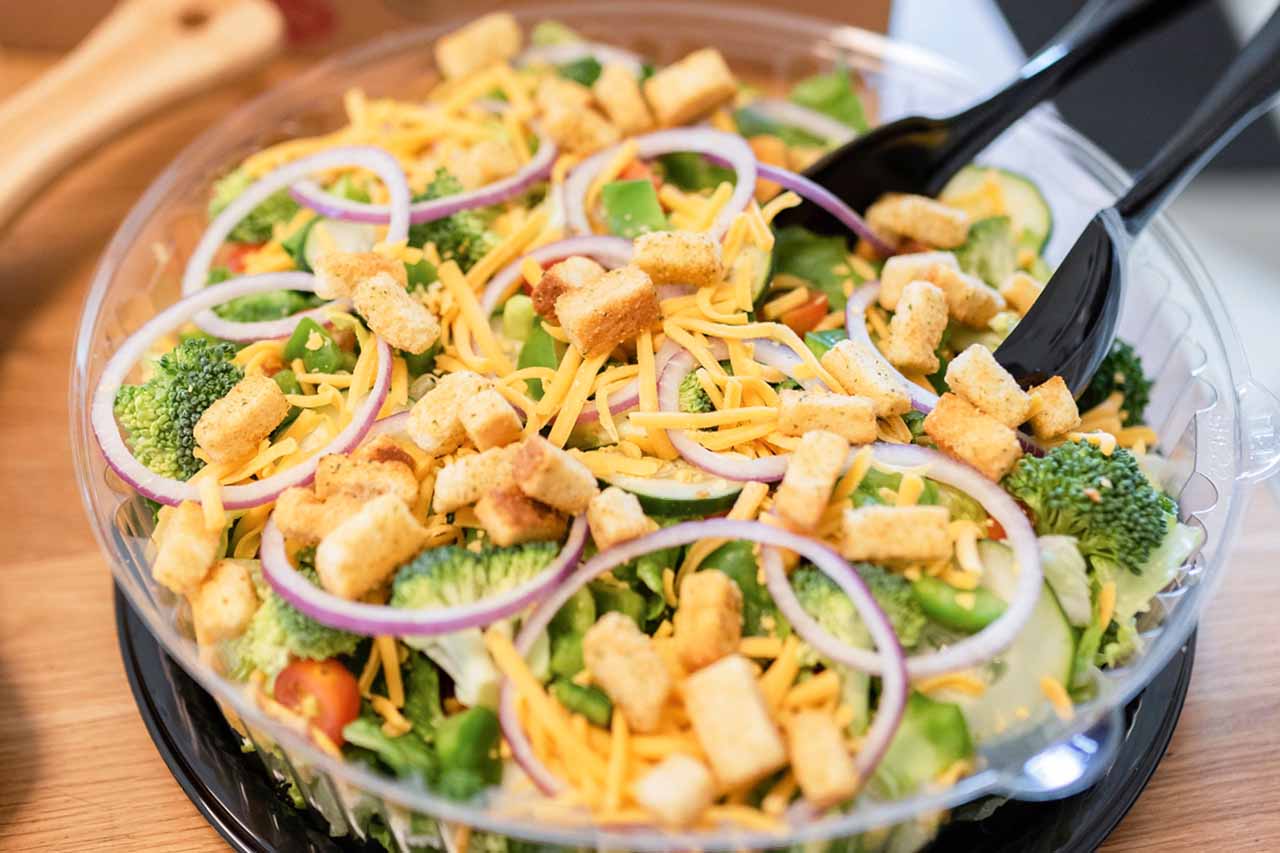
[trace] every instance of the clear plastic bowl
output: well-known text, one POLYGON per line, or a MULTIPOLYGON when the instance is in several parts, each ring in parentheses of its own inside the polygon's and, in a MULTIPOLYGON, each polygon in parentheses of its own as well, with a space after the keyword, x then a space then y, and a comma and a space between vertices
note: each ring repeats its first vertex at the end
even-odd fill
MULTIPOLYGON (((110 244, 94 277, 79 330, 71 381, 71 426, 80 488, 88 515, 117 582, 173 659, 246 723, 272 771, 293 781, 338 833, 360 830, 361 816, 375 810, 387 818, 400 846, 440 843, 434 829, 414 832, 413 812, 525 839, 577 847, 632 850, 769 848, 840 836, 918 818, 988 795, 1049 800, 1078 791, 1104 774, 1122 733, 1120 710, 1162 668, 1187 637, 1223 572, 1248 488, 1280 465, 1278 402, 1253 382, 1223 302, 1186 239, 1164 217, 1156 220, 1132 257, 1120 330, 1158 373, 1149 415, 1172 462, 1170 489, 1179 496, 1184 519, 1205 529, 1206 543, 1144 619, 1148 647, 1136 661, 1105 675, 1098 698, 1079 707, 1072 722, 1051 721, 983 750, 981 769, 951 789, 802 822, 782 836, 741 830, 676 834, 548 824, 479 806, 458 804, 332 759, 260 711, 239 687, 202 665, 184 614, 150 576, 150 512, 106 467, 89 429, 89 400, 106 360, 128 333, 177 296, 181 265, 201 231, 210 182, 246 154, 278 139, 331 127, 341 119, 341 93, 355 85, 374 95, 409 96, 424 91, 432 77, 430 43, 454 23, 389 36, 324 64, 237 111, 183 152, 138 202, 110 244)), ((720 48, 743 77, 778 90, 801 76, 844 62, 862 74, 873 91, 882 121, 910 113, 945 114, 971 102, 982 93, 959 69, 928 53, 861 30, 796 16, 713 4, 643 3, 532 7, 517 13, 525 25, 552 16, 591 37, 628 47, 663 63, 709 43, 720 48)), ((1126 175, 1094 146, 1042 109, 1019 123, 981 158, 1029 174, 1046 192, 1056 217, 1049 258, 1059 258, 1088 218, 1126 184, 1126 175)))

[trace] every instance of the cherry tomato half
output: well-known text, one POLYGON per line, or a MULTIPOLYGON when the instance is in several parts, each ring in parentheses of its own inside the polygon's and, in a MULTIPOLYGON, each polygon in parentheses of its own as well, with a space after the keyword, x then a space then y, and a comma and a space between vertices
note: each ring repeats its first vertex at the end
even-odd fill
POLYGON ((1000 522, 993 518, 988 518, 987 522, 988 524, 990 538, 997 541, 1003 541, 1007 536, 1006 532, 1000 522))
POLYGON ((357 680, 348 669, 337 660, 320 660, 298 659, 286 666, 277 677, 274 689, 274 697, 280 704, 305 716, 337 746, 344 744, 342 733, 345 726, 357 718, 360 710, 360 698, 357 680))
POLYGON ((653 184, 655 191, 661 188, 661 180, 650 165, 640 160, 633 160, 619 173, 618 180, 648 180, 653 184))
POLYGON ((226 245, 222 251, 224 265, 235 274, 242 274, 245 269, 244 259, 248 254, 258 251, 263 244, 259 243, 231 243, 226 245))
POLYGON ((829 312, 828 297, 824 294, 818 294, 806 303, 783 314, 780 319, 797 334, 802 336, 816 327, 829 312))

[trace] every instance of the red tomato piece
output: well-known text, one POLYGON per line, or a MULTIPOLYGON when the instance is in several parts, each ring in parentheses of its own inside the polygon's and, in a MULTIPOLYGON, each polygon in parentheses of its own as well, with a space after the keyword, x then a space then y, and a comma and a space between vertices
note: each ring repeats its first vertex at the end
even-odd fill
POLYGON ((357 680, 347 668, 336 659, 322 660, 299 659, 292 662, 281 671, 275 682, 274 697, 280 704, 304 716, 336 745, 341 746, 344 742, 342 732, 345 726, 357 718, 360 711, 360 696, 357 680))
POLYGON ((819 294, 800 306, 784 313, 781 317, 781 321, 799 335, 803 335, 816 327, 829 312, 828 297, 824 294, 819 294))

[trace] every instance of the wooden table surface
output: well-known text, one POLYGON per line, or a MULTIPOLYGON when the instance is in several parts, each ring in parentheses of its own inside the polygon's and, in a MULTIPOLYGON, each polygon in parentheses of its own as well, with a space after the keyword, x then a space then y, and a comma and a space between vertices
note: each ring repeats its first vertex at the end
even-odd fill
MULTIPOLYGON (((109 572, 83 519, 70 461, 66 388, 74 330, 91 272, 109 236, 145 187, 182 145, 245 98, 295 69, 279 62, 269 71, 186 105, 106 146, 42 197, 0 243, 0 551, 7 558, 0 572, 0 851, 211 851, 227 849, 174 782, 151 743, 133 704, 116 646, 109 572)), ((1271 493, 1258 491, 1229 575, 1202 626, 1190 695, 1168 755, 1135 808, 1104 848, 1108 851, 1280 851, 1280 632, 1275 628, 1280 589, 1280 509, 1271 493)), ((47 66, 51 56, 11 51, 0 53, 0 98, 47 66)))

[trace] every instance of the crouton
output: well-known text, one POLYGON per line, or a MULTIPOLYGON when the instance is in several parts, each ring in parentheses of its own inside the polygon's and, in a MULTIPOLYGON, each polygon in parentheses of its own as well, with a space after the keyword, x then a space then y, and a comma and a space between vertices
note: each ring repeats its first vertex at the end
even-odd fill
POLYGON ((870 399, 877 418, 906 413, 911 409, 911 402, 906 387, 891 371, 878 352, 865 342, 857 340, 845 340, 839 342, 820 358, 821 365, 834 376, 848 393, 870 399))
POLYGON ((593 94, 612 122, 626 135, 633 135, 645 132, 653 126, 653 119, 634 74, 626 66, 616 63, 606 63, 592 87, 593 94))
POLYGON ((937 278, 944 274, 934 270, 934 266, 941 265, 951 272, 959 273, 960 269, 956 257, 950 252, 933 251, 920 253, 896 255, 887 259, 884 263, 880 277, 880 290, 876 299, 881 306, 888 310, 896 310, 898 301, 905 286, 913 281, 921 280, 936 284, 937 278))
POLYGON ((853 759, 846 745, 843 733, 830 714, 811 710, 797 712, 786 719, 785 727, 792 771, 806 800, 820 810, 835 806, 853 797, 859 786, 859 777, 853 759))
POLYGON ((1000 285, 999 292, 1009 307, 1024 317, 1041 293, 1043 285, 1031 276, 1024 272, 1015 272, 1000 285))
POLYGON ((542 128, 565 152, 583 156, 594 153, 617 143, 621 137, 618 129, 592 107, 574 107, 564 104, 551 106, 543 115, 542 128))
POLYGON ((410 453, 403 449, 398 440, 391 435, 383 433, 375 437, 361 445, 349 455, 354 459, 375 462, 398 462, 403 464, 413 471, 416 466, 416 461, 410 453))
MULTIPOLYGON (((789 148, 783 140, 773 134, 759 134, 749 138, 748 142, 759 163, 785 168, 789 168, 789 148)), ((772 198, 781 190, 781 186, 775 182, 758 178, 754 194, 757 201, 762 204, 772 198)))
POLYGON ((940 364, 936 351, 948 323, 948 307, 945 293, 933 284, 923 281, 915 281, 906 286, 899 301, 897 310, 890 322, 890 334, 885 347, 885 354, 889 361, 902 370, 931 374, 938 370, 940 364))
POLYGON ((222 537, 222 530, 211 531, 206 528, 202 507, 198 502, 187 501, 174 508, 167 510, 157 555, 152 567, 152 577, 168 589, 180 594, 186 594, 196 589, 204 580, 216 560, 222 537))
POLYGON ((539 82, 534 95, 535 104, 541 113, 555 112, 562 109, 581 110, 591 106, 593 99, 592 91, 587 86, 554 73, 543 76, 539 82))
POLYGON ((411 296, 403 285, 384 273, 380 273, 357 284, 353 294, 354 307, 366 321, 373 332, 398 349, 414 354, 424 353, 436 342, 440 334, 439 320, 423 304, 411 296))
POLYGON ((317 465, 314 486, 316 496, 322 501, 339 494, 346 495, 361 501, 384 494, 394 494, 411 507, 418 495, 418 482, 411 467, 399 461, 384 462, 363 460, 338 454, 330 454, 321 458, 317 465))
POLYGON ((973 466, 990 479, 998 481, 1010 471, 1021 455, 1021 448, 1014 430, 980 411, 963 398, 953 393, 945 393, 924 421, 924 430, 942 451, 973 466))
POLYGON ((674 753, 666 758, 634 783, 631 790, 636 802, 647 810, 663 823, 670 826, 683 826, 694 822, 712 803, 716 794, 714 778, 709 770, 698 760, 682 753, 674 753))
POLYGON ((508 12, 494 12, 481 17, 450 33, 437 39, 434 48, 436 64, 442 75, 447 79, 463 77, 491 65, 501 63, 515 56, 520 50, 522 42, 521 31, 514 17, 508 12))
MULTIPOLYGON (((978 278, 961 272, 951 264, 939 261, 927 264, 922 263, 914 268, 916 280, 926 281, 940 288, 945 295, 950 316, 960 323, 975 328, 985 328, 995 316, 1006 307, 1004 298, 978 278)), ((893 287, 888 287, 882 282, 878 300, 882 307, 892 310, 896 308, 904 288, 910 281, 899 282, 899 275, 895 274, 893 287)), ((921 253, 917 255, 902 257, 921 257, 942 253, 921 253)))
POLYGON ((1054 438, 1076 429, 1082 424, 1077 404, 1065 382, 1060 376, 1054 376, 1045 382, 1032 388, 1030 392, 1033 413, 1029 421, 1036 437, 1042 439, 1054 438))
POLYGON ((243 461, 254 455, 259 446, 283 420, 289 411, 289 405, 281 388, 272 379, 262 375, 248 375, 243 378, 222 398, 216 401, 205 410, 194 427, 194 436, 197 444, 209 459, 216 463, 243 461))
POLYGON ((963 398, 983 412, 1008 427, 1015 428, 1029 417, 1031 406, 1031 397, 1022 390, 1015 379, 996 360, 991 351, 981 344, 975 342, 954 358, 946 369, 945 379, 949 389, 963 398))
POLYGON ((449 161, 449 168, 466 189, 477 189, 512 175, 520 170, 521 162, 509 142, 498 139, 483 139, 459 151, 449 161))
POLYGON ((410 438, 427 453, 436 457, 452 452, 458 448, 466 437, 460 418, 460 410, 463 402, 481 391, 491 387, 491 381, 469 370, 445 374, 411 409, 407 429, 410 438))
POLYGON ((189 597, 197 641, 203 645, 234 638, 242 634, 255 613, 259 603, 252 577, 242 561, 223 559, 214 566, 202 584, 189 597))
POLYGON ((877 440, 877 426, 873 403, 868 398, 834 393, 820 390, 804 391, 793 389, 786 389, 780 392, 779 415, 779 431, 784 435, 799 436, 811 430, 823 430, 841 436, 851 444, 864 444, 877 440))
POLYGON ((684 704, 696 736, 708 759, 712 770, 722 788, 734 789, 751 784, 786 765, 787 755, 783 740, 771 718, 768 706, 760 689, 751 663, 739 654, 732 654, 688 676, 682 686, 684 704))
POLYGON ((672 686, 669 672, 653 641, 628 617, 615 610, 603 615, 583 636, 583 657, 587 671, 624 715, 631 730, 642 733, 654 731, 659 725, 663 708, 672 686))
POLYGON ((571 454, 539 436, 533 436, 523 441, 514 457, 512 475, 521 490, 528 496, 569 514, 577 514, 586 510, 589 502, 597 495, 596 479, 588 467, 571 454))
POLYGON ((484 450, 509 444, 518 440, 522 433, 522 425, 516 412, 500 393, 492 389, 486 389, 464 401, 459 412, 459 418, 468 437, 478 450, 484 450))
POLYGON ((732 99, 737 90, 737 83, 721 53, 713 48, 703 48, 658 71, 643 83, 644 93, 659 123, 665 127, 685 124, 706 114, 732 99))
POLYGON ((277 498, 272 517, 276 525, 287 539, 306 545, 316 545, 330 532, 358 510, 363 503, 363 499, 340 493, 332 495, 328 500, 320 500, 310 488, 291 487, 282 492, 277 498))
POLYGON ((534 541, 558 540, 565 535, 567 523, 564 515, 547 506, 529 498, 513 485, 486 492, 475 505, 474 511, 482 526, 494 544, 504 547, 534 541))
POLYGON ((897 560, 930 561, 948 558, 951 553, 951 544, 947 529, 950 515, 946 507, 922 505, 895 507, 870 505, 855 509, 849 506, 843 512, 841 552, 847 559, 878 561, 897 560))
POLYGON ((724 278, 720 243, 706 233, 687 231, 659 231, 640 235, 634 242, 633 263, 645 272, 655 284, 685 284, 697 287, 715 285, 724 278))
POLYGON ((678 605, 673 618, 676 649, 687 671, 695 671, 735 651, 739 644, 742 633, 743 596, 738 585, 720 570, 708 569, 689 574, 680 585, 678 605))
POLYGON ((868 225, 877 232, 910 239, 929 246, 945 249, 955 248, 964 243, 968 235, 970 217, 965 211, 950 207, 928 197, 908 194, 887 194, 868 208, 865 217, 868 225))
POLYGON ((629 265, 603 274, 589 286, 564 292, 556 299, 556 311, 561 327, 572 344, 587 358, 608 352, 622 342, 634 339, 640 332, 650 329, 658 323, 660 314, 657 290, 649 275, 636 266, 629 265))
MULTIPOLYGON (((403 262, 375 252, 349 252, 334 250, 322 254, 315 265, 315 294, 324 299, 349 298, 358 284, 381 273, 389 275, 402 287, 407 287, 407 272, 403 262)), ((317 223, 316 228, 324 228, 324 223, 317 223)))
POLYGON ((404 502, 394 495, 387 494, 371 499, 324 537, 316 548, 315 563, 321 584, 327 591, 347 599, 359 599, 386 583, 398 567, 424 547, 427 535, 426 531, 412 515, 404 502))
POLYGON ((532 299, 535 311, 554 325, 559 325, 559 320, 555 310, 556 301, 560 295, 571 290, 587 286, 605 274, 605 268, 592 259, 581 256, 572 256, 546 269, 537 285, 532 289, 532 299))
POLYGON ((824 512, 849 451, 849 443, 840 435, 820 430, 810 430, 802 436, 798 445, 792 453, 783 479, 775 494, 774 509, 788 524, 798 531, 809 532, 816 528, 824 512))
POLYGON ((656 525, 644 512, 636 496, 620 488, 611 486, 591 497, 587 509, 587 518, 592 537, 600 551, 622 542, 636 538, 656 529, 656 525))
POLYGON ((518 450, 518 445, 490 448, 478 454, 464 456, 443 467, 436 476, 434 487, 432 508, 435 513, 451 512, 463 506, 474 503, 488 491, 502 489, 514 483, 512 464, 518 450))

